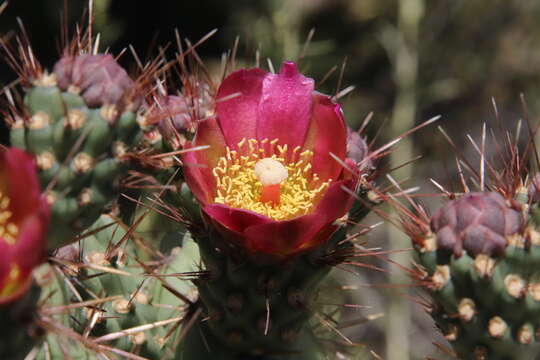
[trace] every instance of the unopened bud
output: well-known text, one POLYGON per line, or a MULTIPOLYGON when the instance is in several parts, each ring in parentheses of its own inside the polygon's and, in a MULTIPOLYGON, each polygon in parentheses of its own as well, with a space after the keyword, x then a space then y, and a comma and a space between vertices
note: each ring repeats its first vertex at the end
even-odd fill
MULTIPOLYGON (((100 54, 96 55, 85 54, 74 56, 64 56, 55 64, 54 69, 58 85, 63 91, 68 91, 68 89, 77 89, 89 107, 99 107, 106 104, 115 105, 120 108, 124 108, 128 97, 132 96, 134 91, 134 83, 127 73, 116 61, 110 54, 100 54)), ((133 98, 128 100, 134 102, 133 98)))

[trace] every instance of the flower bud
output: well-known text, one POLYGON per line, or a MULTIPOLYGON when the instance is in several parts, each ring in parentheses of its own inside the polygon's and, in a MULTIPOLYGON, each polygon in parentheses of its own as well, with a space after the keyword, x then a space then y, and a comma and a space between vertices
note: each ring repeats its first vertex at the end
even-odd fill
POLYGON ((54 67, 54 73, 56 76, 58 86, 64 91, 69 90, 79 92, 89 107, 99 107, 106 104, 116 106, 122 109, 127 103, 131 95, 132 97, 134 90, 134 83, 127 73, 116 61, 110 54, 102 54, 94 55, 85 54, 74 56, 65 56, 58 61, 54 67))
POLYGON ((369 169, 373 167, 371 159, 366 159, 369 153, 369 150, 367 144, 363 138, 355 131, 349 127, 347 127, 347 157, 353 160, 359 168, 360 171, 369 169))
POLYGON ((492 256, 501 256, 504 252, 507 245, 506 237, 522 230, 524 225, 524 219, 519 211, 506 203, 505 199, 498 193, 491 192, 467 193, 460 198, 450 202, 436 212, 431 221, 431 229, 436 235, 438 249, 452 251, 455 257, 460 257, 464 249, 469 255, 474 257, 479 254, 484 254, 492 256))
POLYGON ((171 95, 162 97, 157 101, 157 105, 149 114, 152 123, 156 123, 160 134, 175 149, 180 149, 185 143, 186 139, 185 135, 193 132, 193 121, 192 121, 187 102, 183 96, 175 96, 171 95))

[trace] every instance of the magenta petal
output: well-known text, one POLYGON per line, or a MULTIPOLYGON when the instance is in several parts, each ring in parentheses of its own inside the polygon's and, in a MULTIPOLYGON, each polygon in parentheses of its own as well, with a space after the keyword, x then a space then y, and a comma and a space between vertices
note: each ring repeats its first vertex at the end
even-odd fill
POLYGON ((200 160, 196 151, 193 151, 182 154, 182 159, 184 175, 187 185, 198 201, 205 204, 213 200, 215 189, 215 180, 212 175, 211 177, 205 176, 208 172, 208 165, 200 160))
POLYGON ((286 221, 274 221, 269 223, 251 226, 245 230, 246 245, 251 252, 260 252, 277 256, 287 256, 292 254, 305 247, 304 245, 311 243, 319 232, 324 226, 323 217, 319 214, 310 214, 286 221))
POLYGON ((184 174, 189 187, 200 202, 205 203, 212 201, 215 194, 216 182, 213 174, 213 170, 217 163, 220 157, 225 156, 225 140, 218 123, 215 118, 211 118, 199 123, 196 137, 193 144, 187 143, 185 149, 197 146, 209 146, 208 149, 189 151, 182 154, 182 161, 184 165, 184 174))
POLYGON ((40 197, 40 186, 37 176, 37 170, 33 158, 23 151, 17 148, 10 148, 0 154, 0 169, 5 173, 3 174, 8 197, 10 198, 10 209, 13 214, 12 220, 16 223, 32 212, 37 208, 40 197))
POLYGON ((243 69, 235 72, 228 76, 222 83, 217 93, 216 108, 219 124, 225 137, 228 146, 234 148, 243 138, 252 139, 256 138, 256 130, 258 119, 259 104, 261 96, 263 80, 269 74, 262 70, 257 68, 248 70, 243 69))
POLYGON ((261 224, 276 222, 265 216, 248 210, 236 208, 232 208, 226 205, 220 204, 212 204, 204 207, 204 211, 209 217, 218 222, 229 230, 233 231, 237 233, 242 233, 248 227, 261 224))
POLYGON ((37 214, 25 220, 21 225, 19 235, 16 243, 13 247, 12 254, 12 260, 24 271, 30 271, 44 260, 46 255, 46 241, 44 241, 44 237, 47 231, 47 219, 43 219, 37 214))
POLYGON ((12 247, 0 236, 0 292, 2 288, 2 284, 9 274, 11 267, 11 263, 12 259, 11 251, 12 247))
POLYGON ((207 164, 209 169, 213 169, 217 164, 220 157, 225 156, 226 152, 225 148, 226 146, 225 139, 217 121, 214 117, 209 119, 199 122, 196 136, 194 142, 195 146, 209 146, 209 149, 197 150, 199 158, 204 158, 204 163, 207 164))
POLYGON ((344 167, 329 154, 331 153, 341 160, 345 160, 347 140, 347 130, 340 105, 333 102, 328 96, 317 93, 313 95, 313 108, 311 124, 303 148, 312 150, 314 154, 312 162, 313 170, 323 180, 334 179, 338 178, 344 167))
POLYGON ((314 211, 315 214, 319 214, 324 218, 323 222, 332 222, 346 214, 351 207, 354 200, 350 194, 343 189, 344 187, 354 191, 355 184, 355 180, 351 179, 349 180, 339 181, 331 183, 328 189, 314 211))
POLYGON ((285 62, 283 65, 279 74, 270 74, 264 79, 263 83, 262 96, 259 109, 259 121, 257 127, 257 138, 260 140, 267 139, 272 140, 277 138, 281 144, 286 144, 291 148, 298 146, 302 146, 308 129, 311 117, 312 97, 312 93, 314 89, 314 81, 301 75, 298 71, 296 65, 291 62, 285 62))

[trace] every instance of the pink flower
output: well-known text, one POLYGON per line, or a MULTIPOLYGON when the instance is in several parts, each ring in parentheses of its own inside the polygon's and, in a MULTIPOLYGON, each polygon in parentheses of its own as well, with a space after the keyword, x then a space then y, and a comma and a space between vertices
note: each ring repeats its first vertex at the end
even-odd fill
POLYGON ((223 81, 217 93, 215 117, 201 122, 192 146, 210 145, 207 150, 187 152, 183 157, 186 181, 201 205, 205 217, 227 239, 251 252, 263 253, 282 258, 308 250, 328 240, 337 227, 335 221, 347 214, 352 202, 351 196, 341 187, 355 188, 356 180, 331 154, 344 162, 351 163, 346 159, 347 131, 341 108, 327 96, 314 91, 314 81, 301 75, 293 62, 285 62, 279 74, 268 73, 258 68, 234 72, 223 81))
POLYGON ((21 150, 15 148, 11 148, 5 151, 0 151, 0 305, 6 304, 15 300, 24 294, 32 282, 31 271, 44 260, 46 255, 46 235, 50 212, 48 203, 41 195, 35 165, 32 158, 21 150))

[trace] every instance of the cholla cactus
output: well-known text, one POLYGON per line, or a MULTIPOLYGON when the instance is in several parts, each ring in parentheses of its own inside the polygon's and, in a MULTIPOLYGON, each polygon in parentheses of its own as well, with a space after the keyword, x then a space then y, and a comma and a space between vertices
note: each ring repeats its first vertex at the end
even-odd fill
POLYGON ((528 176, 526 172, 530 149, 521 154, 517 144, 507 143, 504 153, 499 154, 504 161, 499 170, 494 163, 489 165, 493 175, 492 181, 479 174, 480 192, 471 192, 462 177, 465 192, 461 194, 450 194, 451 199, 431 216, 421 206, 415 205, 418 215, 411 216, 410 211, 403 211, 405 230, 413 241, 420 267, 414 274, 419 282, 425 285, 434 302, 427 309, 450 344, 456 357, 460 359, 533 359, 540 353, 540 349, 537 339, 539 329, 538 312, 540 303, 538 261, 538 214, 537 177, 528 176))
POLYGON ((85 54, 80 50, 75 54, 66 53, 54 67, 54 73, 48 74, 37 68, 29 76, 23 105, 13 109, 8 119, 11 125, 11 140, 13 145, 27 150, 36 156, 40 181, 52 206, 52 224, 49 235, 50 249, 75 240, 76 236, 92 224, 106 208, 118 197, 120 181, 130 159, 129 152, 134 150, 142 137, 140 128, 136 120, 136 112, 140 103, 140 85, 133 81, 111 55, 97 54, 85 54))

